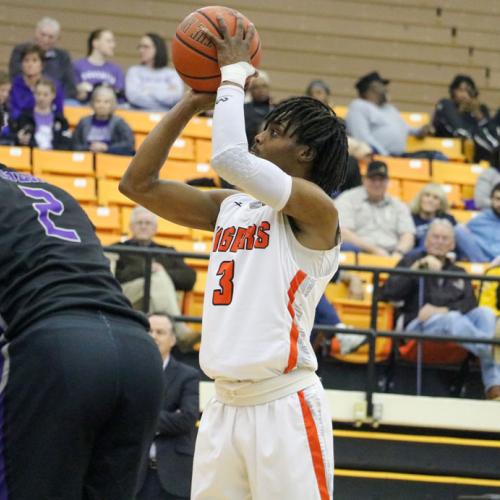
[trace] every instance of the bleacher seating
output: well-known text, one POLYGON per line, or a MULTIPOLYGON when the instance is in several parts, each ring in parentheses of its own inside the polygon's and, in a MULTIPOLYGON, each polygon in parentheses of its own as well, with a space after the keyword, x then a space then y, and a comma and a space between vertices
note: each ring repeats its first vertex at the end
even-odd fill
POLYGON ((68 151, 58 151, 44 150, 33 148, 32 161, 33 173, 41 177, 45 173, 79 176, 94 176, 94 160, 92 152, 68 151))
POLYGON ((5 146, 1 145, 0 148, 0 162, 7 165, 14 169, 21 171, 27 172, 31 172, 31 150, 29 147, 9 146, 5 146))

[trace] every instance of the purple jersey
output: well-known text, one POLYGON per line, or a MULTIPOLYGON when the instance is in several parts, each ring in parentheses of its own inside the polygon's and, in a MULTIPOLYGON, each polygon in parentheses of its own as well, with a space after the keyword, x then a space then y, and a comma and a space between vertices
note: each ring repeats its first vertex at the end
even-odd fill
POLYGON ((96 65, 91 63, 87 58, 83 58, 74 62, 73 64, 75 75, 76 83, 86 82, 90 83, 93 87, 100 84, 106 84, 110 86, 118 93, 122 93, 124 90, 124 73, 120 66, 110 62, 107 62, 102 65, 96 65))

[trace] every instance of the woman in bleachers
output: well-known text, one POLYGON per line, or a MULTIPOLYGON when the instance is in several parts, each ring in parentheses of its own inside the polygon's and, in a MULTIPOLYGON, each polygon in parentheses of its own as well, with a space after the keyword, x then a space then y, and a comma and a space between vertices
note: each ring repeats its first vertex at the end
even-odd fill
POLYGON ((179 101, 182 96, 184 89, 183 83, 176 71, 168 66, 168 53, 166 44, 163 38, 154 33, 148 33, 141 37, 138 47, 140 64, 132 66, 127 71, 125 83, 125 91, 128 102, 135 108, 150 110, 169 110, 179 101))
POLYGON ((72 141, 68 123, 63 114, 53 110, 53 105, 56 95, 56 87, 52 80, 45 78, 41 78, 35 85, 34 91, 35 101, 35 106, 33 110, 25 111, 16 119, 12 119, 10 123, 11 132, 14 136, 17 145, 36 147, 47 150, 72 150, 72 141))
POLYGON ((415 246, 411 253, 418 253, 424 250, 425 239, 430 225, 434 219, 439 218, 447 219, 454 227, 457 223, 453 216, 447 213, 449 206, 446 194, 441 186, 430 182, 421 189, 410 203, 411 214, 416 227, 415 246))
POLYGON ((0 124, 0 145, 12 145, 14 141, 11 134, 9 126, 9 121, 10 109, 9 98, 11 87, 10 77, 6 71, 0 70, 0 114, 3 118, 3 120, 0 124))
MULTIPOLYGON (((42 49, 36 45, 29 44, 23 50, 21 54, 21 63, 22 73, 13 79, 10 95, 10 117, 17 120, 22 113, 32 112, 35 106, 34 90, 36 85, 42 77, 43 73, 43 61, 44 53, 42 49)), ((53 103, 53 108, 56 113, 63 113, 63 101, 64 99, 62 87, 59 82, 57 82, 52 79, 56 88, 55 97, 53 103)))
POLYGON ((135 142, 133 132, 127 123, 120 117, 114 114, 117 104, 116 96, 112 88, 105 86, 100 86, 94 89, 91 100, 91 104, 94 114, 81 119, 76 128, 73 136, 74 150, 91 151, 95 153, 105 153, 125 155, 134 155, 135 142))
POLYGON ((436 137, 454 137, 472 139, 475 144, 475 161, 486 160, 496 165, 494 160, 498 155, 500 143, 496 128, 491 118, 488 107, 479 101, 479 92, 471 76, 458 74, 449 85, 449 97, 438 101, 433 119, 436 137))
POLYGON ((113 32, 107 29, 98 29, 91 32, 88 38, 87 45, 87 57, 76 61, 73 64, 77 86, 77 99, 82 103, 86 103, 90 100, 94 88, 104 84, 114 89, 117 97, 120 102, 124 101, 124 74, 122 68, 118 65, 110 61, 114 54, 116 44, 113 32))

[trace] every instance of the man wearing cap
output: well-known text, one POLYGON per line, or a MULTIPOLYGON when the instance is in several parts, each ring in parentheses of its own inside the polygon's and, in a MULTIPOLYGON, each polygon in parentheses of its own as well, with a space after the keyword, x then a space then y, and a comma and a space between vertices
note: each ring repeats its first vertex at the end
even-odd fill
POLYGON ((346 118, 347 132, 351 136, 370 145, 375 152, 384 155, 400 156, 405 152, 408 135, 414 135, 418 137, 423 137, 429 134, 431 128, 427 125, 419 129, 412 129, 406 124, 397 108, 388 102, 387 87, 390 81, 381 77, 378 72, 371 72, 358 80, 355 86, 360 97, 353 100, 350 104, 346 118))
POLYGON ((413 248, 415 239, 415 226, 408 207, 402 202, 387 194, 388 180, 388 167, 383 161, 372 161, 368 166, 361 186, 343 192, 335 201, 339 216, 343 239, 342 250, 359 251, 384 256, 391 255, 400 258, 406 253, 413 248))

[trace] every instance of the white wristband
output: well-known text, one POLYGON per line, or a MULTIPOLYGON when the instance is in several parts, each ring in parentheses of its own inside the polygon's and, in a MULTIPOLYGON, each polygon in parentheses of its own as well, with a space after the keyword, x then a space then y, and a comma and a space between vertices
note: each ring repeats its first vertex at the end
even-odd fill
POLYGON ((246 81, 248 77, 253 75, 256 71, 254 67, 248 63, 242 61, 240 62, 224 66, 220 68, 221 74, 221 82, 228 81, 239 85, 244 88, 246 81))

